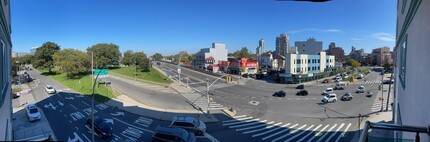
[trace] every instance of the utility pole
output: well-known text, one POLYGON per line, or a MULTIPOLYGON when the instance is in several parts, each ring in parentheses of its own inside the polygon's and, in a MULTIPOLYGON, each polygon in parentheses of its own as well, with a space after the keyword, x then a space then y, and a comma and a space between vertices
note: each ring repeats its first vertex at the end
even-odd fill
POLYGON ((207 115, 209 115, 210 102, 209 101, 209 80, 210 79, 206 78, 207 82, 207 90, 206 94, 207 98, 207 115))
POLYGON ((135 59, 135 71, 134 80, 137 80, 137 59, 135 59))
POLYGON ((386 106, 386 111, 388 111, 389 103, 391 88, 391 83, 392 85, 391 81, 393 77, 393 73, 392 71, 390 78, 390 84, 389 85, 388 94, 386 106))
POLYGON ((96 142, 94 140, 94 111, 93 113, 94 109, 94 88, 95 84, 94 75, 94 71, 93 56, 93 51, 91 51, 92 65, 92 70, 91 68, 92 74, 92 79, 91 77, 92 83, 92 88, 93 92, 92 97, 91 112, 92 126, 91 124, 92 129, 91 127, 92 131, 92 142, 96 142))
POLYGON ((384 89, 383 88, 383 84, 384 70, 382 70, 382 73, 381 80, 382 78, 381 83, 381 97, 382 95, 381 104, 381 113, 383 110, 383 99, 384 99, 383 95, 384 89))

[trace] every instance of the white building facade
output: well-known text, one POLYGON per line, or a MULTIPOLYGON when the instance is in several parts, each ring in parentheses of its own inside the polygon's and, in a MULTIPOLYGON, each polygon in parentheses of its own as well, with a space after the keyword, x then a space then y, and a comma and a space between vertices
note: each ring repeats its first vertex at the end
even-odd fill
POLYGON ((326 52, 319 52, 319 55, 298 54, 287 54, 285 62, 285 73, 290 74, 310 74, 315 73, 324 72, 326 68, 327 68, 335 67, 335 57, 332 55, 326 55, 326 52))
POLYGON ((219 63, 219 61, 227 61, 228 59, 228 51, 225 46, 225 44, 219 43, 212 43, 212 47, 210 48, 204 48, 195 54, 195 59, 193 65, 194 66, 200 68, 206 68, 210 65, 216 64, 217 66, 219 63))
MULTIPOLYGON (((395 77, 394 90, 394 107, 393 111, 394 115, 394 124, 409 125, 422 127, 426 127, 430 126, 430 112, 428 108, 430 108, 430 96, 428 93, 428 89, 430 85, 430 75, 427 74, 430 72, 429 59, 430 61, 430 40, 427 39, 430 37, 430 29, 428 23, 430 23, 430 1, 426 0, 399 0, 397 10, 397 24, 396 45, 394 51, 394 73, 393 77, 395 77)), ((396 132, 394 137, 401 139, 415 139, 415 133, 407 132, 396 132)), ((422 133, 420 135, 422 141, 430 141, 429 135, 422 133)))
POLYGON ((262 56, 257 56, 257 62, 258 62, 261 69, 277 69, 278 67, 278 60, 273 58, 273 54, 269 52, 270 53, 265 53, 260 55, 262 56))

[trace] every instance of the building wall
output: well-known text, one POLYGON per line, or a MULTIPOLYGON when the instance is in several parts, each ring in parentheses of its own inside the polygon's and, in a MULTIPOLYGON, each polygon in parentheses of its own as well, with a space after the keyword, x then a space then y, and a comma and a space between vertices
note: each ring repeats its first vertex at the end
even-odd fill
POLYGON ((295 43, 295 47, 299 48, 298 49, 299 54, 309 54, 313 55, 318 54, 321 50, 322 52, 322 41, 316 41, 316 39, 312 38, 310 38, 306 41, 296 41, 295 43))
POLYGON ((326 57, 325 52, 321 52, 320 55, 297 54, 287 54, 286 59, 286 73, 294 74, 298 74, 300 73, 304 74, 313 73, 323 72, 327 64, 330 68, 335 66, 335 57, 331 55, 326 57), (331 62, 327 63, 326 64, 327 59, 331 62))
POLYGON ((319 55, 320 59, 319 57, 320 61, 320 72, 323 72, 326 66, 326 62, 325 64, 326 58, 326 53, 324 52, 320 52, 320 57, 319 55))
POLYGON ((283 56, 287 56, 286 55, 290 49, 289 49, 290 44, 289 37, 285 34, 281 34, 280 36, 276 38, 276 52, 283 56))
POLYGON ((205 58, 213 57, 215 61, 214 60, 214 64, 218 64, 221 61, 227 61, 228 51, 225 46, 225 44, 219 43, 212 43, 212 47, 210 48, 204 48, 195 54, 196 59, 194 61, 194 66, 202 68, 207 66, 210 65, 206 63, 205 58))
POLYGON ((10 35, 11 30, 10 27, 10 9, 9 0, 4 0, 6 1, 1 1, 0 18, 0 76, 0 141, 12 141, 12 128, 11 119, 12 113, 11 92, 11 54, 12 50, 11 49, 12 45, 10 35))
MULTIPOLYGON (((403 0, 398 0, 397 17, 397 32, 395 52, 396 53, 395 70, 395 97, 394 120, 396 124, 411 125, 425 127, 430 126, 430 112, 428 109, 430 106, 430 96, 427 92, 430 85, 430 76, 426 74, 430 73, 430 67, 426 61, 430 60, 429 53, 430 55, 430 40, 427 39, 430 37, 430 28, 427 23, 430 23, 430 1, 426 0, 416 0, 412 1, 408 0, 403 5, 403 0), (410 22, 405 19, 411 19, 410 22)), ((415 139, 415 133, 397 133, 400 138, 415 139)), ((421 141, 430 141, 429 135, 420 133, 421 141)))

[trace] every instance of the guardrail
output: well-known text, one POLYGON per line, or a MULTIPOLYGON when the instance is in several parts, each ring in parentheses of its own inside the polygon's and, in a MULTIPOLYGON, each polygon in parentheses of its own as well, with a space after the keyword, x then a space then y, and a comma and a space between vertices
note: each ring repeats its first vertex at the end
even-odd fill
POLYGON ((371 129, 375 129, 392 130, 399 131, 414 132, 416 133, 415 142, 420 142, 420 133, 425 133, 428 135, 430 135, 430 126, 425 127, 419 126, 400 125, 396 124, 380 123, 374 123, 367 121, 366 122, 365 126, 363 129, 360 136, 359 142, 367 142, 368 140, 368 130, 371 129))

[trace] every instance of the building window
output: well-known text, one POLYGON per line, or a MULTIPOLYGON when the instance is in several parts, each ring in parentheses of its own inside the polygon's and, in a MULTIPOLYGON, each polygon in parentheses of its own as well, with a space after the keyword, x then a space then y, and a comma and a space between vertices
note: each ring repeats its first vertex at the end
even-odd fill
POLYGON ((294 60, 294 64, 296 64, 296 60, 294 60))
POLYGON ((320 63, 320 59, 318 59, 318 63, 320 63))
POLYGON ((402 85, 403 89, 405 89, 405 85, 406 81, 405 83, 406 75, 406 62, 407 56, 406 58, 407 52, 407 34, 401 41, 400 47, 399 51, 400 49, 400 58, 399 75, 399 79, 402 85))
POLYGON ((330 62, 329 61, 329 59, 326 59, 326 63, 330 62))
POLYGON ((311 62, 309 58, 308 61, 309 64, 311 62))
POLYGON ((297 59, 297 64, 301 64, 301 60, 299 59, 297 59))
POLYGON ((311 70, 309 66, 308 68, 308 71, 311 70))

